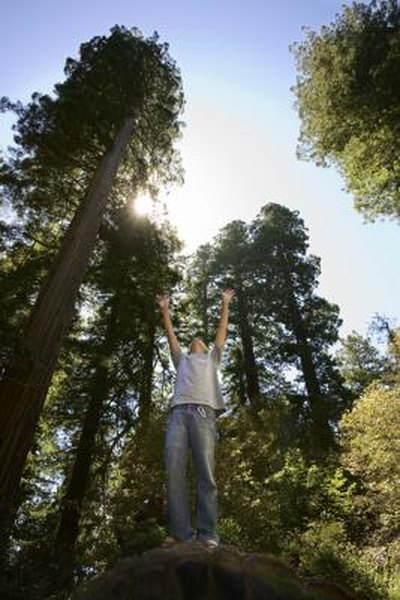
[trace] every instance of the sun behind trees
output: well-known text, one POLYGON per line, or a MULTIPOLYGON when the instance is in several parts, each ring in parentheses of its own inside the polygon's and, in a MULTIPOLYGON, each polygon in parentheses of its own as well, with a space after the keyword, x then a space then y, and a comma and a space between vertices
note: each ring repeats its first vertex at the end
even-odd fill
MULTIPOLYGON (((236 294, 223 369, 228 412, 218 422, 217 473, 220 512, 217 530, 223 544, 235 544, 246 551, 274 553, 292 565, 301 576, 327 577, 354 588, 358 600, 397 600, 399 593, 398 496, 392 482, 397 481, 399 369, 398 332, 388 326, 387 350, 380 352, 358 334, 349 337, 338 351, 339 307, 318 295, 319 258, 308 253, 308 230, 299 213, 276 203, 266 204, 251 223, 236 220, 223 227, 216 238, 189 257, 180 254, 181 245, 169 223, 156 224, 130 215, 129 200, 141 188, 181 179, 181 170, 174 143, 180 134, 180 114, 183 104, 182 85, 178 69, 156 36, 146 39, 136 30, 114 27, 109 37, 97 37, 81 46, 80 60, 67 59, 65 82, 56 86, 54 97, 35 95, 26 107, 3 100, 2 107, 15 109, 17 153, 1 163, 2 200, 14 209, 14 222, 1 222, 0 367, 5 376, 0 457, 5 465, 4 516, 12 509, 15 516, 1 554, 0 595, 11 600, 69 597, 74 586, 102 571, 119 558, 158 546, 166 534, 166 494, 163 458, 164 435, 173 377, 155 298, 161 293, 171 294, 175 325, 184 346, 196 334, 209 343, 218 317, 217 303, 222 288, 235 287, 236 294)), ((382 183, 393 192, 391 178, 382 183)))
POLYGON ((118 174, 130 189, 136 190, 152 181, 171 181, 178 176, 174 142, 179 134, 180 124, 178 120, 183 100, 179 73, 164 44, 159 44, 156 36, 145 40, 138 31, 115 27, 109 37, 97 37, 80 47, 80 61, 68 59, 65 66, 66 81, 55 86, 55 98, 34 94, 27 108, 3 99, 2 105, 15 111, 18 117, 15 140, 19 151, 4 169, 4 189, 11 202, 17 198, 14 210, 18 210, 22 202, 48 222, 53 218, 54 188, 62 178, 61 188, 71 185, 75 202, 71 207, 70 195, 65 189, 57 196, 67 209, 62 219, 72 219, 26 323, 19 341, 3 371, 0 392, 3 409, 0 427, 0 523, 3 530, 12 511, 13 499, 21 479, 22 473, 63 340, 73 317, 78 291, 93 253, 97 236, 118 174))
MULTIPOLYGON (((133 229, 128 211, 113 211, 111 221, 104 226, 80 296, 90 317, 77 313, 49 394, 19 498, 18 520, 14 524, 8 571, 17 589, 25 599, 69 589, 73 578, 79 582, 118 558, 159 545, 165 534, 165 477, 162 454, 167 410, 172 381, 165 340, 157 317, 156 294, 169 288, 174 300, 174 316, 184 345, 196 331, 200 335, 213 330, 218 312, 214 310, 220 289, 238 277, 243 301, 232 304, 232 322, 224 367, 229 414, 220 423, 216 474, 220 493, 219 533, 224 543, 233 543, 248 551, 272 552, 290 559, 304 574, 328 575, 359 590, 359 598, 385 598, 379 571, 373 572, 367 541, 364 537, 365 557, 354 559, 360 537, 370 530, 369 519, 381 509, 370 503, 368 515, 360 514, 357 503, 363 474, 347 475, 338 446, 341 414, 356 400, 353 389, 347 388, 331 348, 338 336, 338 309, 316 294, 319 260, 307 254, 307 229, 297 213, 277 204, 267 204, 252 223, 234 222, 227 225, 214 241, 184 261, 178 256, 179 243, 165 226, 163 233, 148 222, 136 221, 133 229), (309 364, 303 354, 306 341, 319 393, 307 381, 309 364), (295 299, 297 311, 291 311, 286 294, 289 289, 295 299)), ((385 539, 376 524, 376 540, 385 539)), ((24 288, 25 282, 14 275, 15 283, 24 288)))

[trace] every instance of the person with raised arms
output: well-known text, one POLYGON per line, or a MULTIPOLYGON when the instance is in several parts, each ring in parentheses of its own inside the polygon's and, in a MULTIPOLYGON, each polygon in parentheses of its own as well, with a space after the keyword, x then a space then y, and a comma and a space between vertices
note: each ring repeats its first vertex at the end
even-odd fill
POLYGON ((219 537, 216 531, 217 521, 217 489, 214 477, 214 454, 217 429, 216 424, 217 415, 226 410, 219 383, 218 374, 222 351, 227 335, 229 304, 234 295, 234 290, 228 289, 221 293, 221 316, 213 345, 210 350, 201 338, 197 337, 191 341, 188 353, 182 350, 175 334, 170 315, 168 296, 162 296, 158 298, 172 358, 176 371, 176 380, 167 423, 164 455, 167 480, 167 505, 168 535, 162 545, 168 547, 180 542, 191 541, 195 539, 211 549, 219 545, 219 537), (191 452, 196 482, 196 528, 192 530, 189 511, 187 487, 187 469, 189 452, 191 452))

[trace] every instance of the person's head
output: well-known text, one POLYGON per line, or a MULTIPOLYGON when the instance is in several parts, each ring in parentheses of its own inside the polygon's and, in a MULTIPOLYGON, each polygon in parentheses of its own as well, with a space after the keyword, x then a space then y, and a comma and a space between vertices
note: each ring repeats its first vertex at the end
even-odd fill
POLYGON ((199 337, 194 337, 190 344, 189 351, 189 353, 193 354, 200 353, 207 353, 208 349, 206 345, 203 340, 199 337))

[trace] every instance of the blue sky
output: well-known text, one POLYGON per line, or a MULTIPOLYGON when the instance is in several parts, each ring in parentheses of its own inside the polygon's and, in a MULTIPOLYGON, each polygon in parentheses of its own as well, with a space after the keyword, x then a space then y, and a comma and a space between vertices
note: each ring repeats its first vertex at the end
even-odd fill
MULTIPOLYGON (((332 20, 344 2, 333 0, 309 0, 185 1, 150 0, 139 2, 124 0, 104 1, 84 0, 61 3, 39 0, 34 3, 24 1, 3 5, 0 26, 0 48, 3 59, 0 66, 1 95, 26 101, 34 91, 51 92, 54 83, 63 79, 63 66, 67 56, 77 56, 80 44, 94 36, 106 34, 113 25, 136 26, 149 36, 156 29, 162 40, 170 43, 170 51, 182 72, 187 105, 184 120, 188 123, 180 146, 186 171, 186 182, 182 188, 169 192, 168 203, 172 220, 185 240, 187 252, 213 237, 221 226, 234 219, 252 220, 266 201, 279 202, 299 211, 309 230, 311 252, 321 257, 320 293, 339 305, 344 322, 342 335, 354 329, 365 334, 370 318, 376 313, 398 318, 400 290, 398 271, 400 240, 398 225, 388 221, 365 224, 352 207, 352 198, 343 191, 344 183, 334 169, 322 169, 296 159, 295 153, 299 124, 290 87, 296 81, 295 65, 288 45, 302 39, 302 25, 316 29, 332 20)), ((11 142, 10 119, 0 114, 0 142, 3 147, 11 142)))

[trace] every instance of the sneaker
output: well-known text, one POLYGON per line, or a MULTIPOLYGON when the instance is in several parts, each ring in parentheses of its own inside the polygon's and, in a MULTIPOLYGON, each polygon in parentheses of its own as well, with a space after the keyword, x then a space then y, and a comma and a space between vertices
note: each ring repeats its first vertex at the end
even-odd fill
POLYGON ((208 550, 211 550, 216 548, 219 546, 219 542, 216 540, 212 538, 205 538, 207 539, 199 540, 203 547, 204 547, 208 550))

